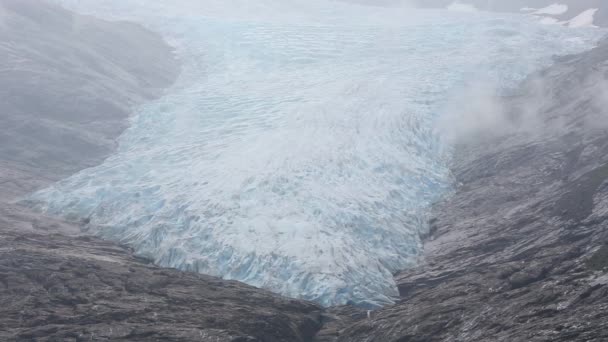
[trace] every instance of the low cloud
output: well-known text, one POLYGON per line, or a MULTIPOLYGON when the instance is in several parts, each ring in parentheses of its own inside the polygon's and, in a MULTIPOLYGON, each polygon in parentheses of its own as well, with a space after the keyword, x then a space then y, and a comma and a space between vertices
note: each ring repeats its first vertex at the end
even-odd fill
POLYGON ((443 109, 443 115, 437 125, 437 132, 447 144, 454 145, 458 144, 484 141, 488 139, 515 134, 520 134, 535 138, 550 136, 557 133, 561 134, 581 129, 585 131, 608 128, 608 73, 593 71, 596 67, 585 65, 583 61, 580 66, 576 64, 565 67, 551 76, 541 72, 526 79, 514 95, 505 96, 499 85, 491 82, 481 81, 471 83, 458 92, 452 94, 443 109))
POLYGON ((461 142, 495 132, 504 130, 509 123, 505 112, 505 108, 497 91, 497 85, 489 82, 478 81, 465 86, 462 90, 452 94, 442 110, 443 114, 437 126, 440 136, 450 144, 461 142))

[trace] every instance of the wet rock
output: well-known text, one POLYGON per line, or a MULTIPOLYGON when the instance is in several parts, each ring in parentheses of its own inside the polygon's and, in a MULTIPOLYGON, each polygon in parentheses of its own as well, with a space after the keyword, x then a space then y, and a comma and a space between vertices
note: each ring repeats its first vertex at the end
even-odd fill
MULTIPOLYGON (((605 1, 601 0, 562 0, 558 1, 550 0, 517 0, 503 1, 481 0, 459 0, 458 4, 472 5, 481 10, 522 13, 535 11, 521 11, 525 8, 542 9, 554 4, 566 5, 568 9, 563 13, 546 15, 559 21, 567 21, 577 16, 584 11, 591 9, 598 9, 594 17, 594 25, 601 26, 608 26, 608 7, 605 1)), ((418 6, 444 8, 456 2, 452 0, 413 0, 412 3, 418 6)))

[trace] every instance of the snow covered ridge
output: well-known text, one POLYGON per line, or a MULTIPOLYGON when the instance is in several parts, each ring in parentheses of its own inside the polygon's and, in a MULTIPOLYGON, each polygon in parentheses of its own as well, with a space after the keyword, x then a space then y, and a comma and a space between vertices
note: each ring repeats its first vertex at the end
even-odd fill
POLYGON ((538 18, 542 23, 549 24, 561 24, 565 26, 578 27, 608 27, 608 3, 604 0, 519 0, 499 1, 477 0, 409 0, 410 6, 425 8, 446 8, 451 10, 468 11, 482 11, 505 12, 529 14, 538 18))
POLYGON ((599 9, 597 8, 591 8, 584 11, 568 20, 560 20, 555 16, 561 16, 567 13, 569 9, 568 5, 560 4, 553 4, 543 8, 537 9, 527 7, 520 9, 524 12, 529 12, 534 16, 540 18, 541 22, 547 24, 559 24, 573 28, 588 27, 597 27, 594 23, 594 17, 599 9))
POLYGON ((102 17, 134 20, 162 33, 175 45, 185 68, 181 78, 164 98, 140 108, 131 128, 121 137, 119 151, 100 166, 86 170, 33 195, 28 201, 41 210, 76 219, 90 219, 90 229, 102 236, 132 245, 139 254, 153 258, 157 264, 234 279, 290 296, 313 300, 326 305, 353 303, 371 307, 387 303, 398 293, 391 273, 417 262, 421 247, 420 235, 426 232, 428 205, 450 190, 449 150, 435 130, 436 120, 449 109, 446 100, 469 82, 482 78, 505 87, 513 86, 529 73, 549 63, 553 54, 577 52, 591 47, 600 35, 594 30, 575 30, 539 24, 529 18, 477 12, 400 10, 328 1, 177 1, 156 1, 142 6, 139 0, 64 1, 65 6, 102 17))

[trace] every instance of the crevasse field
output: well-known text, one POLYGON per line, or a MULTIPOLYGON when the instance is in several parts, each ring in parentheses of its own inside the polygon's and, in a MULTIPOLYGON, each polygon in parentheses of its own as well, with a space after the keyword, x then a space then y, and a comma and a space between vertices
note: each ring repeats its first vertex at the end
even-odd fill
POLYGON ((429 204, 450 190, 449 149, 435 127, 437 120, 451 110, 448 99, 471 82, 481 80, 509 89, 531 72, 551 63, 551 56, 589 49, 600 35, 591 29, 568 29, 555 25, 542 25, 532 18, 514 15, 413 9, 402 6, 374 7, 327 0, 190 0, 55 0, 74 10, 108 19, 129 19, 161 33, 175 48, 184 69, 178 82, 159 100, 137 109, 130 128, 121 136, 119 150, 101 165, 81 172, 31 196, 30 201, 41 210, 75 219, 90 218, 90 229, 104 237, 132 245, 140 255, 152 258, 156 264, 238 280, 289 296, 313 300, 325 305, 352 303, 370 307, 389 303, 398 292, 391 274, 416 262, 421 250, 421 234, 427 231, 429 204))

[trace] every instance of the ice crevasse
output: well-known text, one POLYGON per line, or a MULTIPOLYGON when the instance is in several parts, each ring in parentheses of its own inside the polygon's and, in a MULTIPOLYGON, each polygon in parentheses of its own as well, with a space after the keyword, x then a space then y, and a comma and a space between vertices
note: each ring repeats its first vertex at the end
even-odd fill
POLYGON ((592 30, 543 25, 523 16, 370 6, 334 1, 231 0, 227 1, 55 0, 73 10, 105 18, 134 20, 162 34, 175 48, 183 69, 180 79, 161 99, 137 108, 129 129, 120 138, 118 151, 100 165, 80 172, 30 196, 28 202, 43 211, 75 219, 89 218, 91 231, 104 237, 132 245, 140 255, 154 259, 156 264, 238 280, 292 297, 308 299, 327 305, 352 303, 371 307, 389 303, 397 291, 392 274, 415 263, 421 251, 421 236, 427 229, 429 204, 450 190, 449 149, 434 128, 438 118, 451 108, 445 104, 452 92, 481 77, 508 89, 533 71, 550 63, 552 55, 582 51, 591 47, 600 36, 592 30))

